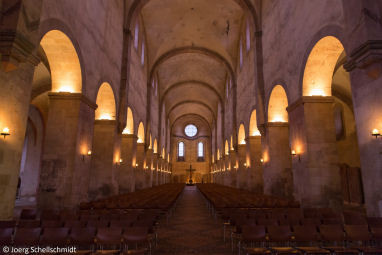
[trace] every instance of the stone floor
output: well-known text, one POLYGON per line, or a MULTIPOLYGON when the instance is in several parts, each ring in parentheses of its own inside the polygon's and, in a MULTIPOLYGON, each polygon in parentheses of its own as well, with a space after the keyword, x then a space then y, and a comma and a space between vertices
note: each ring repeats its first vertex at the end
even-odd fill
POLYGON ((215 220, 209 213, 204 200, 202 196, 195 186, 191 187, 186 186, 185 190, 179 200, 175 211, 168 223, 162 222, 158 231, 159 241, 158 246, 154 249, 153 254, 157 255, 172 254, 183 255, 181 254, 215 255, 232 254, 229 243, 224 244, 223 240, 222 227, 220 220, 215 220))

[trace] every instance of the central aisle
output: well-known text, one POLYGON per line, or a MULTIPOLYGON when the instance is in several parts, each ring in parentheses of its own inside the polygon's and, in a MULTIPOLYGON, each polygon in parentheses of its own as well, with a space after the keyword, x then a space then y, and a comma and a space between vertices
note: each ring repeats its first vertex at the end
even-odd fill
POLYGON ((222 226, 219 220, 215 220, 209 213, 204 200, 202 196, 195 186, 192 187, 186 186, 184 191, 178 202, 174 215, 169 219, 169 223, 167 224, 163 222, 158 231, 159 241, 158 245, 152 254, 158 255, 156 254, 175 254, 179 255, 186 254, 211 255, 216 254, 232 254, 228 242, 225 246, 222 237, 222 226))

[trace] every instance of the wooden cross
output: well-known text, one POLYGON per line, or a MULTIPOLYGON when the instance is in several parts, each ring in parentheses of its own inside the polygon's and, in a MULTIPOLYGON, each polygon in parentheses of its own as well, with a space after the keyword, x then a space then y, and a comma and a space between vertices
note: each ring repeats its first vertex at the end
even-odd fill
POLYGON ((188 171, 189 171, 190 175, 189 178, 189 182, 191 185, 193 181, 192 180, 192 172, 195 171, 196 171, 196 169, 192 169, 192 165, 190 163, 190 168, 185 170, 188 171))

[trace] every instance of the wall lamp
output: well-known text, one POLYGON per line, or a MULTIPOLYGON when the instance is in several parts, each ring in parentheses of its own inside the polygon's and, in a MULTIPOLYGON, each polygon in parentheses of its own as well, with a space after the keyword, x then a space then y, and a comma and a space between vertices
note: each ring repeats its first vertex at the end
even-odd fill
POLYGON ((6 127, 2 130, 1 135, 2 136, 3 136, 5 140, 6 136, 9 136, 10 135, 10 131, 8 127, 6 127))
POLYGON ((262 157, 260 160, 261 163, 264 163, 264 159, 262 157))
POLYGON ((377 129, 373 129, 372 132, 372 136, 375 136, 376 140, 379 136, 380 138, 382 135, 381 135, 379 130, 377 129))
POLYGON ((82 160, 85 161, 85 156, 91 157, 90 156, 92 155, 92 151, 90 150, 86 153, 88 154, 83 154, 82 156, 82 160))
POLYGON ((294 149, 293 151, 292 149, 291 154, 293 157, 298 156, 299 163, 301 160, 301 158, 299 153, 298 155, 294 149))

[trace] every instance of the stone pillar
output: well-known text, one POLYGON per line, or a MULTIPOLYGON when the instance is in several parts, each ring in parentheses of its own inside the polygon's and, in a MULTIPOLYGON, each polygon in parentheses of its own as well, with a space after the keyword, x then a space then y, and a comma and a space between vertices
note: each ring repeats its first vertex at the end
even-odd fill
POLYGON ((299 100, 288 107, 290 121, 291 149, 295 151, 298 155, 294 156, 292 160, 294 181, 294 192, 295 198, 299 200, 303 206, 310 207, 332 207, 337 208, 342 207, 343 200, 342 195, 340 171, 338 164, 338 158, 336 140, 336 135, 333 108, 334 99, 331 97, 303 97, 299 100))
POLYGON ((351 40, 347 40, 347 60, 344 67, 350 74, 354 112, 355 117, 360 155, 362 178, 365 200, 366 211, 369 216, 377 216, 382 217, 382 180, 381 176, 382 162, 382 137, 377 138, 371 136, 372 129, 377 129, 382 133, 382 102, 381 98, 382 90, 382 62, 380 57, 382 52, 382 35, 380 31, 380 23, 375 21, 380 19, 380 1, 363 1, 351 0, 347 1, 343 0, 345 19, 347 25, 346 32, 351 40))
POLYGON ((236 154, 237 170, 237 182, 236 187, 242 189, 248 189, 247 184, 247 180, 248 178, 247 173, 248 173, 246 165, 245 167, 246 161, 246 151, 247 145, 245 144, 239 144, 238 146, 238 150, 236 154))
POLYGON ((137 136, 133 134, 122 134, 121 149, 121 157, 123 161, 120 165, 118 173, 118 179, 119 193, 123 194, 126 193, 135 191, 135 182, 134 169, 136 158, 136 154, 137 136))
POLYGON ((10 135, 5 138, 0 137, 0 220, 11 219, 14 213, 14 207, 17 189, 20 166, 27 123, 29 104, 31 97, 32 84, 34 71, 34 67, 38 64, 39 60, 35 54, 40 39, 35 24, 39 24, 42 0, 24 1, 19 3, 14 1, 2 1, 0 8, 2 12, 0 28, 1 36, 0 59, 1 63, 0 68, 0 82, 2 96, 0 102, 0 132, 7 126, 10 130, 10 135), (33 23, 32 27, 24 25, 33 23))
POLYGON ((86 155, 92 146, 94 119, 94 111, 97 106, 81 94, 75 93, 49 93, 49 110, 44 143, 44 150, 42 158, 42 165, 40 179, 39 202, 40 206, 44 208, 54 208, 71 207, 76 206, 80 202, 88 200, 88 192, 90 176, 90 161, 86 155))
POLYGON ((250 161, 249 172, 250 170, 248 181, 248 186, 249 190, 259 194, 263 194, 264 190, 264 189, 263 166, 261 162, 262 155, 261 148, 261 136, 250 136, 247 140, 248 152, 250 160, 249 163, 250 161))
POLYGON ((157 186, 159 182, 158 179, 158 175, 159 155, 158 153, 154 153, 153 156, 153 185, 156 186, 157 186))
POLYGON ((263 173, 264 177, 264 193, 268 195, 273 195, 281 197, 292 198, 293 196, 293 177, 291 167, 291 152, 289 144, 289 124, 280 122, 268 122, 266 125, 266 135, 262 137, 262 144, 264 152, 264 163, 263 167, 264 171, 263 173))
POLYGON ((117 136, 116 129, 116 120, 96 120, 94 123, 93 144, 92 149, 91 162, 89 193, 89 199, 93 200, 118 194, 118 185, 116 182, 116 176, 118 160, 114 158, 115 142, 117 136))
POLYGON ((143 143, 137 143, 136 162, 137 166, 135 168, 135 186, 136 190, 139 190, 145 188, 144 168, 145 152, 145 144, 143 143))
POLYGON ((146 185, 146 187, 152 187, 153 177, 153 171, 151 170, 153 165, 153 149, 148 149, 146 152, 146 158, 145 162, 146 162, 145 171, 145 175, 146 181, 145 179, 146 185))

